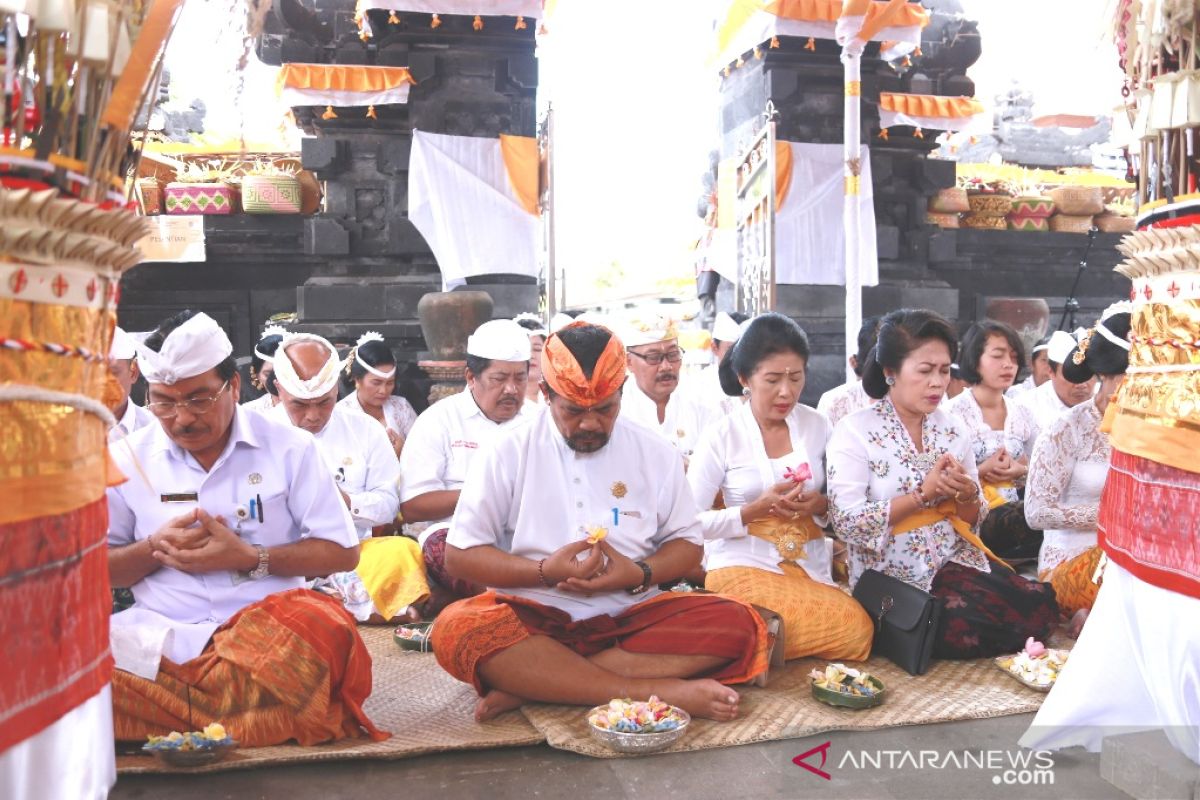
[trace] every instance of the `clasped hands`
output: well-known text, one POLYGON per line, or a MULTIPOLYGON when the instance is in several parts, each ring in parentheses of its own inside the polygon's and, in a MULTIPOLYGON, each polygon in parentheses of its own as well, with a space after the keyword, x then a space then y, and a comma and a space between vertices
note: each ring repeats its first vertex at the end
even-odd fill
POLYGON ((942 453, 919 487, 920 494, 928 504, 934 505, 943 500, 952 498, 959 502, 969 502, 978 496, 978 486, 965 469, 950 453, 942 453))
POLYGON ((1001 447, 979 465, 979 477, 985 483, 996 484, 1015 481, 1027 474, 1027 465, 1023 462, 1012 458, 1005 448, 1001 447))
POLYGON ((148 538, 151 554, 160 564, 191 574, 225 571, 250 571, 258 564, 257 551, 228 526, 222 516, 214 517, 198 508, 170 520, 148 538))
POLYGON ((787 480, 770 487, 750 504, 743 520, 748 522, 768 515, 786 519, 796 519, 802 516, 824 516, 828 511, 828 498, 817 490, 804 491, 804 485, 787 480))
POLYGON ((585 539, 571 543, 555 551, 542 562, 542 574, 546 583, 561 591, 589 596, 595 593, 627 590, 641 586, 643 579, 642 569, 631 559, 621 553, 603 540, 593 544, 585 539))

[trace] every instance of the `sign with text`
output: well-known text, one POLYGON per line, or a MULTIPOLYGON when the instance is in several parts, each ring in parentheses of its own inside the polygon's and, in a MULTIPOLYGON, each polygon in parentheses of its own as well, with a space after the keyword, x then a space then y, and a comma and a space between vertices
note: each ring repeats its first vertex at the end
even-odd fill
POLYGON ((157 216, 149 218, 153 224, 152 231, 137 243, 146 261, 159 262, 202 262, 206 260, 206 250, 203 217, 199 215, 181 215, 177 216, 157 216))

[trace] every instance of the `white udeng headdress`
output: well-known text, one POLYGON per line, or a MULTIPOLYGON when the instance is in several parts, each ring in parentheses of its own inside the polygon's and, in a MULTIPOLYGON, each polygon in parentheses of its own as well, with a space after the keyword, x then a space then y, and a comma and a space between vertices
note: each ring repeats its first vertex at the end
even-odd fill
POLYGON ((377 341, 382 343, 386 341, 379 332, 369 331, 359 337, 355 344, 354 351, 354 361, 369 373, 386 380, 394 377, 396 373, 396 366, 394 362, 391 370, 386 372, 377 369, 363 360, 358 352, 359 348, 365 344, 370 342, 377 341))
POLYGON ((1046 347, 1048 359, 1052 362, 1060 364, 1064 363, 1078 344, 1077 337, 1065 331, 1054 331, 1046 347))
POLYGON ((336 387, 342 364, 336 349, 329 341, 315 334, 303 333, 289 333, 284 338, 276 352, 274 363, 274 372, 277 384, 293 397, 306 400, 321 398, 328 394, 336 387), (328 360, 311 379, 301 379, 286 349, 290 346, 301 342, 316 342, 327 348, 329 352, 328 360))
POLYGON ((467 339, 467 353, 476 357, 509 362, 529 361, 531 357, 531 345, 528 331, 509 319, 498 319, 483 323, 467 339))
POLYGON ((217 366, 232 353, 232 345, 223 329, 210 317, 203 313, 197 313, 167 335, 159 352, 152 351, 141 342, 137 343, 138 364, 141 373, 149 383, 172 385, 179 381, 199 375, 217 366))
POLYGON ((740 337, 742 332, 739 323, 734 320, 727 312, 718 312, 714 320, 712 331, 712 339, 732 343, 737 341, 740 337))

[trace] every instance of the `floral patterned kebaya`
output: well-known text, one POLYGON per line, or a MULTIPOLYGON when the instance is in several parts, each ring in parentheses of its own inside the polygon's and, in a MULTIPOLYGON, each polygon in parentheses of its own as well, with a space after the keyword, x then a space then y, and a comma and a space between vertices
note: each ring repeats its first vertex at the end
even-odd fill
MULTIPOLYGON (((917 489, 941 454, 949 452, 978 484, 972 438, 959 422, 940 408, 924 418, 921 451, 916 448, 890 400, 886 400, 849 415, 836 427, 827 449, 829 510, 836 533, 847 544, 852 587, 865 569, 875 569, 928 591, 934 576, 945 563, 953 562, 985 572, 991 571, 985 554, 959 536, 948 521, 943 519, 895 537, 888 519, 892 499, 917 489)), ((980 511, 980 522, 987 511, 986 505, 980 511)))

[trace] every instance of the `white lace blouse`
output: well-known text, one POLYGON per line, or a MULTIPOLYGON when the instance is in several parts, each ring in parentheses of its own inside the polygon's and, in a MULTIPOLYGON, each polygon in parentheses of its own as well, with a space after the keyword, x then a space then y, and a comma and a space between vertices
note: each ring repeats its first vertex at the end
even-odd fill
MULTIPOLYGON (((828 491, 835 533, 847 544, 851 587, 864 570, 872 568, 928 591, 936 572, 949 561, 987 572, 991 571, 985 554, 959 536, 946 519, 894 536, 888 518, 892 499, 916 489, 942 453, 951 453, 978 484, 978 477, 970 436, 958 420, 940 408, 925 417, 922 428, 923 452, 918 452, 889 399, 845 417, 835 428, 827 449, 828 491)), ((985 504, 980 511, 980 523, 988 511, 985 504)))
MULTIPOLYGON (((407 399, 397 395, 390 395, 383 404, 383 412, 387 428, 406 438, 417 418, 417 414, 407 399)), ((343 399, 338 404, 360 413, 366 414, 357 396, 357 392, 353 391, 343 399)))
POLYGON ((841 385, 824 393, 818 400, 817 408, 829 421, 831 426, 836 426, 839 421, 855 411, 869 407, 877 401, 870 397, 863 388, 861 380, 856 380, 841 385))
MULTIPOLYGON (((785 419, 793 451, 780 459, 771 459, 767 456, 761 431, 748 404, 743 404, 707 430, 700 440, 690 462, 687 478, 698 507, 702 510, 699 516, 705 539, 705 568, 710 571, 726 567, 752 567, 782 574, 780 554, 774 544, 750 535, 741 520, 741 507, 757 499, 767 487, 782 481, 786 468, 796 469, 807 462, 813 476, 806 484, 806 491, 825 487, 825 449, 830 433, 830 426, 823 416, 809 407, 797 404, 785 419), (711 510, 718 489, 722 494, 726 509, 711 510)), ((830 549, 823 537, 806 543, 803 557, 795 562, 817 581, 832 584, 830 549)), ((815 517, 816 524, 823 527, 827 522, 823 517, 815 517)))
MULTIPOLYGON (((1002 396, 1006 411, 1003 431, 994 429, 984 419, 982 410, 970 388, 955 397, 944 402, 942 408, 957 418, 971 435, 976 466, 987 460, 1003 446, 1014 460, 1021 460, 1030 456, 1039 431, 1035 418, 1028 408, 1002 396)), ((1007 502, 1019 501, 1018 487, 998 489, 1007 502)), ((1022 478, 1017 485, 1025 483, 1022 478)))
POLYGON ((1069 410, 1051 424, 1039 439, 1033 451, 1028 477, 1025 502, 1026 518, 1031 527, 1044 529, 1044 538, 1039 556, 1038 573, 1042 577, 1056 566, 1096 545, 1096 528, 1100 496, 1108 473, 1111 450, 1107 436, 1100 431, 1101 413, 1092 399, 1069 410))

